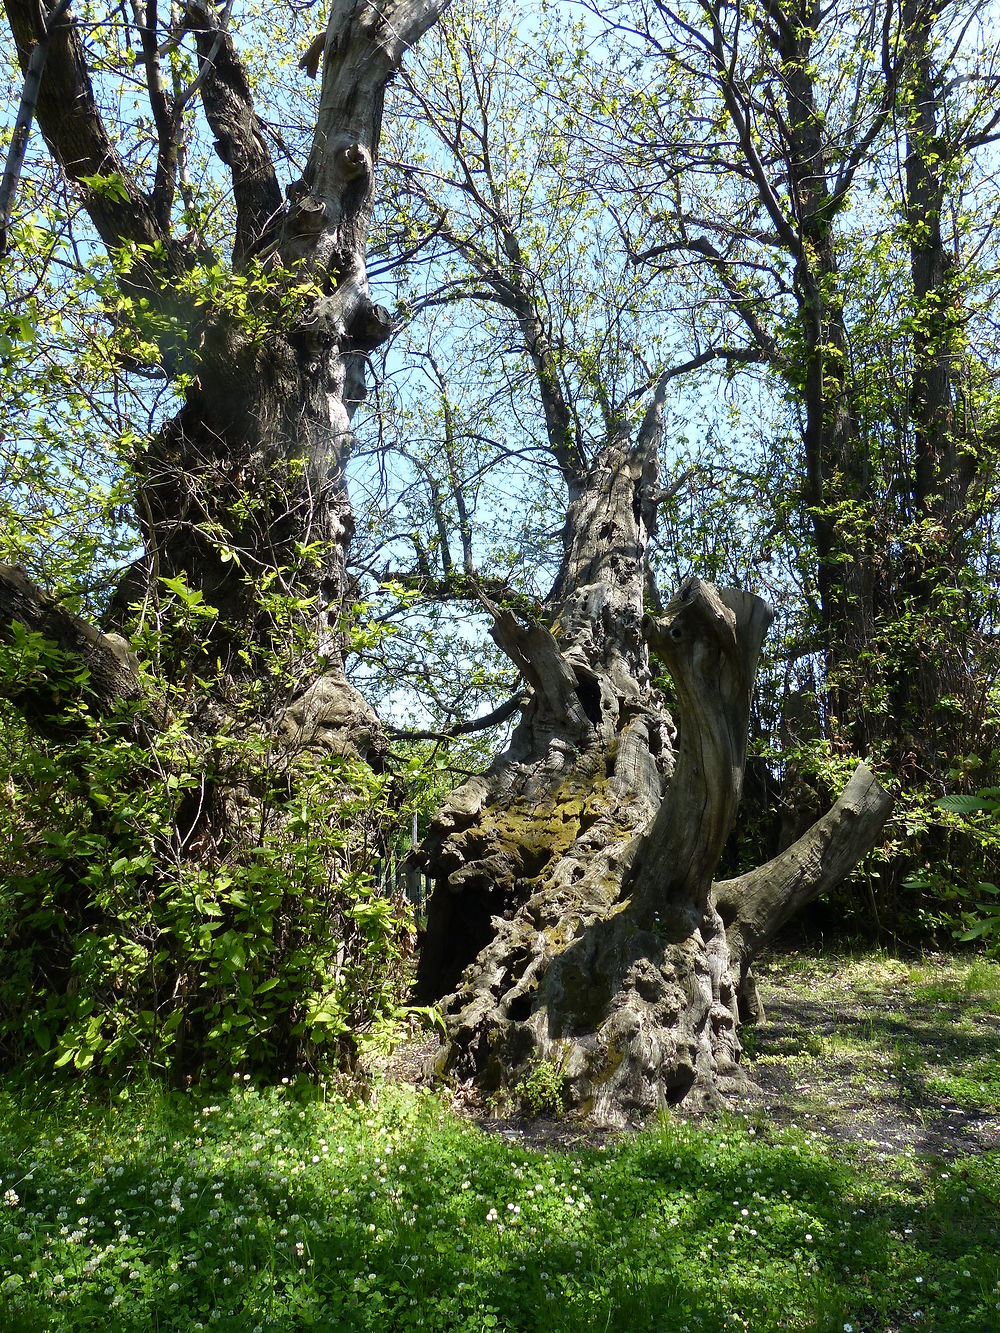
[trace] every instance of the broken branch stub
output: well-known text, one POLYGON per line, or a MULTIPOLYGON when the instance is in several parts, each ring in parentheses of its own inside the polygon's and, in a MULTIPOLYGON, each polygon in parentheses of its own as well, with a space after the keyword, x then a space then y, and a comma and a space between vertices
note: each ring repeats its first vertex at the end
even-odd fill
POLYGON ((665 799, 647 835, 632 895, 634 907, 642 920, 680 898, 696 913, 707 906, 712 875, 735 818, 741 792, 746 756, 750 701, 759 652, 774 614, 766 602, 752 594, 734 589, 718 589, 694 577, 685 581, 660 618, 643 617, 643 631, 651 652, 665 663, 673 681, 678 703, 678 751, 676 767, 665 799))

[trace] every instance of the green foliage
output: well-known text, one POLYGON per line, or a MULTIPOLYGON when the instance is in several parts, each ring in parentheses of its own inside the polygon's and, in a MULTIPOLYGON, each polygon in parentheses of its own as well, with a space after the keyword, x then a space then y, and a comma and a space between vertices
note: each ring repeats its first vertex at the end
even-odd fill
MULTIPOLYGON (((952 822, 959 827, 967 839, 989 847, 995 854, 1000 842, 1000 788, 985 788, 974 794, 953 793, 940 798, 935 803, 937 808, 955 817, 952 822)), ((964 903, 960 921, 953 930, 954 937, 966 942, 981 939, 994 946, 1000 945, 1000 888, 992 881, 978 880, 962 896, 973 901, 964 903)))
MULTIPOLYGON (((97 723, 87 712, 84 680, 73 735, 58 742, 34 738, 7 705, 0 713, 6 801, 0 819, 0 1057, 5 1062, 117 1074, 146 1066, 177 1078, 235 1068, 275 1074, 352 1060, 360 1043, 392 1015, 400 999, 411 925, 407 905, 379 893, 375 879, 387 839, 396 836, 399 787, 358 760, 294 753, 274 743, 249 712, 241 725, 238 714, 207 738, 189 727, 191 700, 172 694, 172 721, 146 734, 125 716, 97 723)), ((0 652, 0 673, 12 695, 42 673, 58 682, 59 656, 50 643, 21 631, 0 652)), ((187 610, 196 617, 205 613, 200 599, 187 610)))
POLYGON ((564 1079, 561 1064, 553 1060, 538 1060, 527 1071, 514 1090, 524 1112, 532 1117, 560 1115, 565 1108, 564 1089, 564 1079))
POLYGON ((370 1106, 348 1103, 320 1088, 295 1084, 267 1090, 242 1081, 213 1095, 175 1095, 133 1084, 107 1103, 57 1091, 4 1093, 0 1101, 0 1266, 0 1322, 13 1333, 134 1329, 290 1332, 310 1328, 451 1333, 564 1333, 594 1326, 620 1333, 722 1333, 736 1327, 823 1333, 922 1326, 943 1330, 993 1327, 1000 1294, 1000 1162, 995 1154, 946 1164, 898 1159, 858 1162, 815 1135, 736 1118, 707 1129, 665 1122, 600 1149, 533 1151, 457 1121, 436 1097, 385 1089, 370 1106))

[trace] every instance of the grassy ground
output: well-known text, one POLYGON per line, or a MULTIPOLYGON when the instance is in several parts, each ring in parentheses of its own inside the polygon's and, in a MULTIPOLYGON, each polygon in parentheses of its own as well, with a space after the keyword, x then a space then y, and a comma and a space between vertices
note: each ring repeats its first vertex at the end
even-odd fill
POLYGON ((774 1022, 755 1036, 754 1069, 763 1090, 739 1115, 709 1126, 670 1121, 596 1147, 539 1150, 456 1117, 439 1096, 407 1087, 382 1087, 371 1104, 352 1104, 311 1087, 264 1089, 238 1084, 221 1092, 166 1096, 150 1087, 102 1101, 70 1088, 0 1093, 0 1329, 7 1330, 380 1330, 661 1330, 667 1333, 741 1329, 881 1333, 905 1329, 985 1333, 1000 1329, 1000 1154, 958 1131, 949 1107, 986 1126, 997 1109, 995 1061, 1000 968, 945 960, 908 968, 887 959, 815 963, 793 959, 772 966, 762 988, 774 1022), (834 1019, 810 1012, 825 994, 838 1006, 834 1019))
POLYGON ((749 1069, 762 1093, 747 1104, 767 1107, 784 1122, 797 1121, 884 1157, 911 1149, 923 1154, 958 1155, 1000 1147, 1000 964, 983 959, 934 955, 918 962, 904 962, 880 953, 829 957, 792 953, 775 957, 761 969, 761 989, 766 998, 767 1024, 745 1034, 749 1069))

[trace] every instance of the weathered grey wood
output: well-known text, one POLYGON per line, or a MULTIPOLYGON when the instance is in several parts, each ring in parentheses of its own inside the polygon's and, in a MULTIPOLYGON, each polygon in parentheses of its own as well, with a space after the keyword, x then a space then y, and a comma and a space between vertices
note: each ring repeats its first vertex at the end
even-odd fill
MULTIPOLYGON (((639 617, 647 523, 636 492, 654 472, 643 464, 642 449, 656 446, 654 430, 633 450, 616 440, 576 485, 550 627, 521 624, 512 612, 497 613, 495 636, 519 667, 532 692, 509 749, 485 775, 460 787, 440 812, 420 851, 435 881, 418 978, 423 999, 440 999, 449 1036, 440 1064, 491 1089, 513 1087, 535 1060, 550 1060, 561 1070, 568 1104, 607 1123, 627 1124, 673 1102, 716 1106, 743 1084, 738 1033, 741 1018, 760 1013, 759 998, 718 905, 728 910, 730 896, 712 894, 712 875, 736 813, 742 784, 753 676, 772 610, 754 595, 689 579, 659 617, 639 617), (643 639, 668 667, 677 699, 676 728, 647 667, 643 639)), ((773 905, 787 895, 790 911, 814 892, 813 869, 827 882, 853 865, 882 828, 875 818, 853 824, 832 811, 817 862, 795 861, 802 877, 793 884, 783 861, 749 880, 758 909, 742 927, 767 933, 785 918, 773 905)))
POLYGON ((720 590, 691 577, 669 603, 662 618, 644 617, 644 631, 651 650, 667 665, 677 693, 679 725, 678 754, 670 790, 644 842, 642 865, 632 895, 637 910, 648 918, 654 910, 664 914, 675 904, 701 912, 707 904, 712 876, 733 824, 742 789, 751 694, 759 653, 774 613, 762 599, 738 590, 720 590))
POLYGON ((842 881, 876 840, 892 810, 892 799, 864 764, 859 764, 836 804, 781 855, 742 876, 715 884, 713 891, 714 902, 725 924, 731 956, 744 975, 761 949, 803 906, 842 881))

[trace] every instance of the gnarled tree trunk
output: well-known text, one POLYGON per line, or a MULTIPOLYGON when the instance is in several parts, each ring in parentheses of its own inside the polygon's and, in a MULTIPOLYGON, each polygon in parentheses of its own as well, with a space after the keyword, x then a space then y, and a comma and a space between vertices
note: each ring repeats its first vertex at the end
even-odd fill
MULTIPOLYGON (((146 549, 114 597, 106 629, 128 631, 135 606, 149 606, 165 596, 164 580, 182 578, 217 614, 189 641, 164 645, 162 667, 168 679, 205 681, 200 721, 213 732, 236 714, 245 728, 259 697, 260 726, 289 749, 306 745, 377 758, 384 745, 375 715, 344 677, 339 621, 345 592, 345 556, 354 525, 344 477, 353 414, 365 394, 365 356, 389 335, 390 316, 369 297, 365 261, 385 87, 409 46, 438 18, 448 0, 395 0, 377 8, 332 3, 325 33, 322 89, 312 148, 302 179, 282 192, 227 18, 206 0, 181 5, 179 24, 193 34, 202 64, 195 85, 219 155, 230 171, 236 219, 231 258, 234 273, 268 274, 250 283, 246 312, 215 311, 184 296, 199 265, 214 259, 171 225, 181 133, 179 115, 162 77, 156 30, 140 29, 142 56, 158 138, 154 188, 146 192, 126 166, 102 118, 91 82, 86 45, 72 11, 59 6, 47 27, 28 0, 4 0, 10 28, 24 68, 42 36, 49 47, 37 94, 36 117, 54 159, 78 189, 100 238, 112 254, 131 247, 132 263, 120 262, 122 290, 153 316, 135 339, 156 342, 159 364, 168 375, 186 374, 185 403, 135 461, 135 516, 146 549), (281 687, 268 693, 257 688, 277 650, 284 666, 281 687), (101 179, 114 176, 116 189, 101 188, 101 179), (297 606, 300 635, 288 617, 297 606)), ((91 667, 115 666, 114 644, 55 608, 16 571, 0 570, 0 635, 16 621, 54 635, 70 653, 85 639, 91 667)), ((121 688, 115 696, 113 672, 101 671, 87 687, 101 711, 127 700, 136 683, 130 669, 118 672, 121 688)), ((33 718, 52 701, 19 700, 33 718)), ((49 708, 44 725, 57 729, 58 717, 49 708)))
MULTIPOLYGON (((144 359, 177 383, 183 405, 133 460, 134 516, 145 549, 114 595, 103 631, 69 613, 16 569, 0 565, 0 640, 16 642, 34 632, 48 641, 46 669, 0 685, 34 727, 48 736, 131 734, 138 789, 164 793, 162 824, 138 830, 150 864, 140 887, 142 901, 162 905, 179 884, 205 883, 194 899, 194 917, 223 938, 241 919, 241 903, 270 885, 260 869, 301 866, 290 853, 295 799, 324 776, 350 795, 340 765, 318 763, 332 753, 382 768, 386 744, 377 716, 345 677, 342 648, 346 553, 354 525, 344 477, 353 414, 365 394, 365 358, 390 333, 390 317, 369 296, 365 261, 385 88, 408 48, 439 16, 448 0, 389 0, 377 6, 331 0, 323 46, 323 80, 311 151, 303 175, 283 193, 236 45, 227 27, 232 6, 185 0, 157 16, 156 5, 131 7, 156 134, 155 145, 135 143, 128 161, 105 124, 91 78, 92 47, 71 6, 3 0, 22 68, 39 70, 32 53, 43 38, 48 51, 37 87, 36 116, 52 157, 83 201, 136 325, 117 329, 129 367, 144 359), (176 227, 184 106, 198 95, 217 153, 229 171, 235 217, 230 285, 217 293, 221 260, 176 227), (162 75, 161 56, 190 34, 198 51, 198 77, 181 93, 162 75), (159 625, 153 661, 141 666, 126 638, 139 623, 159 625), (155 149, 152 189, 143 188, 142 166, 155 149)), ((336 789, 316 817, 329 836, 315 853, 318 903, 306 925, 296 898, 306 874, 289 871, 273 915, 274 950, 259 950, 248 925, 235 969, 200 946, 201 973, 153 908, 140 942, 150 953, 149 1028, 163 1024, 178 1075, 197 1069, 197 1042, 234 994, 270 1017, 239 1019, 256 1034, 259 1064, 285 1070, 313 1057, 312 1017, 344 984, 343 948, 352 926, 350 890, 337 897, 355 848, 381 831, 378 811, 339 837, 336 789), (260 981, 283 969, 310 992, 279 1001, 260 981)), ((64 988, 77 961, 73 940, 24 990, 64 988)), ((110 842, 123 835, 98 802, 81 817, 110 842)), ((74 866, 83 883, 78 898, 98 923, 111 917, 74 866)), ((120 984, 109 968, 107 990, 120 984)))
POLYGON ((836 810, 774 863, 726 885, 713 885, 713 872, 737 812, 746 752, 748 712, 756 662, 772 613, 758 597, 688 579, 661 616, 643 615, 644 552, 655 518, 661 404, 656 400, 635 440, 615 439, 571 493, 561 571, 546 621, 525 624, 508 611, 493 610, 495 640, 519 667, 532 692, 509 748, 486 773, 458 789, 438 816, 421 850, 435 881, 418 981, 422 999, 441 1001, 448 1032, 444 1065, 489 1089, 510 1088, 540 1059, 559 1066, 568 1104, 609 1123, 625 1123, 672 1103, 713 1105, 741 1084, 739 1022, 756 1008, 750 966, 755 955, 790 912, 845 874, 876 839, 891 804, 872 776, 860 768, 836 810), (676 727, 649 656, 665 664, 675 697, 676 727))

